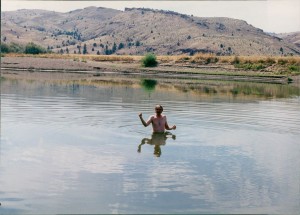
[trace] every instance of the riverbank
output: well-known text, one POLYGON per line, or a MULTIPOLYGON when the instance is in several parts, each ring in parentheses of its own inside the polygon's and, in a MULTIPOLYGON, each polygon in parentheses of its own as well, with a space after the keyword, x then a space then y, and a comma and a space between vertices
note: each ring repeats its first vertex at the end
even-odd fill
POLYGON ((119 56, 69 55, 59 55, 50 54, 46 55, 7 55, 1 58, 1 63, 2 77, 7 78, 30 79, 57 79, 72 80, 93 79, 97 80, 109 76, 132 78, 139 77, 157 79, 168 79, 211 80, 242 81, 260 83, 290 84, 299 85, 300 75, 298 65, 300 61, 300 57, 275 59, 261 57, 260 61, 257 57, 224 57, 214 58, 208 55, 203 55, 193 58, 189 56, 158 56, 158 66, 150 68, 142 67, 140 61, 143 56, 119 56), (234 64, 234 61, 240 62, 234 64))
POLYGON ((160 61, 159 66, 154 68, 142 68, 139 60, 130 61, 126 60, 121 61, 119 60, 101 61, 65 59, 33 57, 26 57, 5 57, 1 59, 1 74, 2 84, 17 80, 22 82, 50 84, 68 85, 72 86, 85 85, 99 87, 106 85, 114 86, 119 85, 137 88, 143 87, 147 91, 151 92, 158 90, 164 92, 165 90, 170 91, 189 92, 197 96, 223 96, 249 98, 253 96, 263 98, 286 98, 300 95, 299 76, 293 74, 293 83, 288 83, 289 76, 275 74, 274 72, 256 71, 244 71, 233 68, 229 68, 230 65, 196 65, 197 67, 192 68, 173 62, 164 63, 160 61))

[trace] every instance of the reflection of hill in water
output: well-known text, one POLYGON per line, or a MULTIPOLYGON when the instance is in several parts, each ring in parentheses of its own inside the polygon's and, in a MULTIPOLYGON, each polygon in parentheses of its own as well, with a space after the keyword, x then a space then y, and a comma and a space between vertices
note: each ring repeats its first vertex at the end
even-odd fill
POLYGON ((133 87, 130 84, 126 85, 110 84, 106 83, 105 85, 100 82, 68 81, 62 82, 48 81, 33 81, 17 80, 1 79, 1 93, 18 93, 31 96, 56 96, 63 95, 73 97, 81 97, 94 100, 108 101, 113 97, 123 98, 121 99, 128 102, 143 99, 149 99, 149 96, 148 92, 151 92, 151 99, 159 99, 165 101, 182 101, 186 100, 197 101, 213 101, 217 100, 219 101, 232 99, 236 102, 243 101, 251 101, 259 99, 276 98, 288 98, 296 96, 300 96, 300 91, 297 87, 289 85, 255 83, 237 82, 206 81, 202 83, 189 81, 185 83, 165 83, 161 81, 151 80, 143 80, 133 87))
POLYGON ((212 81, 210 84, 200 84, 198 85, 192 84, 184 86, 176 86, 183 91, 188 92, 193 92, 198 93, 202 95, 205 94, 213 96, 221 95, 225 96, 242 97, 251 97, 256 96, 254 97, 271 98, 287 98, 293 96, 299 96, 300 94, 299 88, 294 86, 286 85, 275 84, 253 83, 233 82, 229 83, 229 82, 219 85, 215 85, 212 81))

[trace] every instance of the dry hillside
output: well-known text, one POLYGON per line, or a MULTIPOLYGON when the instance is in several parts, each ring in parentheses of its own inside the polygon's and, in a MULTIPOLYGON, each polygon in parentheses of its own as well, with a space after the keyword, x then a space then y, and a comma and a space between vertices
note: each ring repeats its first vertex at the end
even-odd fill
POLYGON ((298 32, 287 33, 279 34, 278 37, 279 37, 286 41, 290 43, 292 43, 299 47, 300 49, 300 31, 298 32))
POLYGON ((148 52, 153 52, 160 55, 171 54, 183 54, 181 53, 193 54, 197 52, 206 53, 214 53, 220 55, 300 55, 300 49, 295 42, 270 35, 244 21, 230 18, 213 18, 195 17, 174 12, 148 9, 132 8, 127 8, 123 11, 98 7, 89 7, 87 8, 63 13, 41 10, 21 10, 9 12, 1 12, 1 41, 7 43, 15 42, 25 44, 29 42, 34 42, 43 46, 55 52, 83 53, 85 44, 87 53, 92 54, 127 54, 142 55, 148 52))

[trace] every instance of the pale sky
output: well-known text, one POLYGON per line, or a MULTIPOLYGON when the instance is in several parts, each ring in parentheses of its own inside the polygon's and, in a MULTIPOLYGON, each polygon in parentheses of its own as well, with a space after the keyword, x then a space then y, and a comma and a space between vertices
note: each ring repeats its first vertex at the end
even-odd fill
POLYGON ((142 7, 175 11, 180 13, 202 17, 227 17, 245 20, 250 24, 254 26, 262 29, 266 32, 282 33, 300 31, 300 0, 252 0, 236 1, 238 0, 224 1, 219 0, 211 1, 159 1, 29 1, 1 0, 1 11, 9 11, 21 9, 42 9, 61 12, 66 12, 77 9, 81 9, 90 6, 104 7, 122 10, 126 7, 142 7))

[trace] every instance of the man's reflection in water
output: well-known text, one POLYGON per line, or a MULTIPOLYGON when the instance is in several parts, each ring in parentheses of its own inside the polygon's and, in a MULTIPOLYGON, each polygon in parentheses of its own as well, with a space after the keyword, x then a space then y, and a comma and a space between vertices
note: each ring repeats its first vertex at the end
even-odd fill
POLYGON ((139 144, 137 152, 138 151, 140 154, 141 150, 141 146, 145 144, 146 143, 152 145, 154 145, 154 154, 156 157, 160 157, 161 155, 161 147, 159 146, 165 145, 168 138, 172 138, 174 140, 176 139, 176 135, 171 134, 173 133, 167 132, 153 132, 151 138, 144 138, 141 140, 141 144, 139 144))

